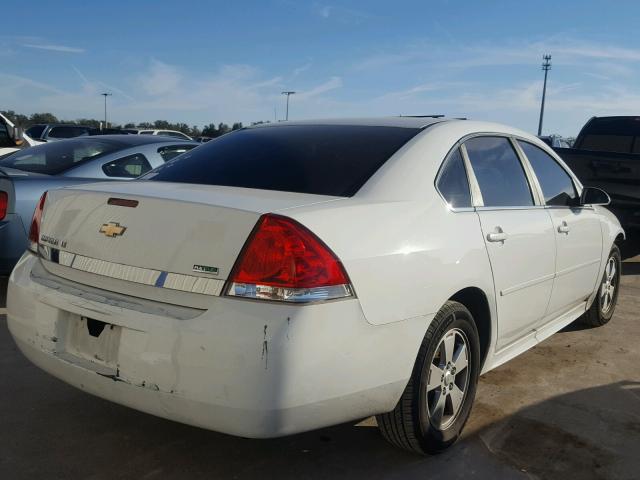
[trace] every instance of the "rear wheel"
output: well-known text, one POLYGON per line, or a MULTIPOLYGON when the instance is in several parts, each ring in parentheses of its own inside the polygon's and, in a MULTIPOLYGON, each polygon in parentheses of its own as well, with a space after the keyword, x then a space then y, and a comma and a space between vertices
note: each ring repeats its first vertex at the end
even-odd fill
POLYGON ((613 315, 617 302, 619 287, 621 267, 621 258, 620 251, 617 245, 613 245, 606 264, 604 273, 599 286, 597 295, 589 309, 582 318, 583 323, 593 327, 601 326, 609 322, 613 315))
POLYGON ((480 349, 477 329, 471 313, 465 306, 457 302, 448 301, 435 317, 425 335, 409 382, 395 409, 391 412, 377 416, 378 425, 384 437, 394 445, 403 449, 422 454, 442 451, 457 440, 469 416, 475 395, 480 365, 480 349))

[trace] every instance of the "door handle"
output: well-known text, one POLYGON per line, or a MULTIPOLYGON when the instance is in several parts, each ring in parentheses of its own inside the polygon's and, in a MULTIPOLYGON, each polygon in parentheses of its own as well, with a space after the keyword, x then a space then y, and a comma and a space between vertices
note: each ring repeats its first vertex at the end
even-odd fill
POLYGON ((494 232, 487 234, 487 240, 490 242, 503 242, 508 238, 508 234, 503 231, 501 227, 496 227, 494 232))
POLYGON ((568 222, 563 221, 558 227, 557 229, 559 233, 563 233, 568 234, 570 231, 570 229, 567 223, 568 222))

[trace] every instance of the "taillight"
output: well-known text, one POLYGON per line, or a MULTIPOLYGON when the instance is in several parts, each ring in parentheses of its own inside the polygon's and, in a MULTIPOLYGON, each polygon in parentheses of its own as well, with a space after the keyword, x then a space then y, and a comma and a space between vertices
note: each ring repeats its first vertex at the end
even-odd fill
POLYGON ((43 209, 46 201, 47 196, 47 192, 44 192, 41 197, 34 211, 29 232, 29 248, 32 252, 36 253, 38 252, 38 248, 40 233, 40 227, 43 209))
POLYGON ((249 298, 295 302, 308 302, 348 297, 354 294, 348 277, 339 259, 321 240, 305 227, 292 219, 272 214, 266 214, 260 218, 239 256, 230 275, 226 290, 227 295, 249 298))
POLYGON ((0 191, 0 220, 3 220, 6 216, 8 208, 8 195, 5 191, 0 191))

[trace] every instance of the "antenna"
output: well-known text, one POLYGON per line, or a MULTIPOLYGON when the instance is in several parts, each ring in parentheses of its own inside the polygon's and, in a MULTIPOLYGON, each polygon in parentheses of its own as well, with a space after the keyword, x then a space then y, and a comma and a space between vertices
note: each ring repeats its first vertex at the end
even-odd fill
POLYGON ((548 72, 552 67, 551 60, 552 56, 549 54, 544 54, 543 57, 542 69, 544 72, 544 80, 542 98, 541 103, 541 107, 539 120, 538 131, 537 135, 540 136, 542 133, 542 128, 543 122, 546 93, 547 80, 548 72))

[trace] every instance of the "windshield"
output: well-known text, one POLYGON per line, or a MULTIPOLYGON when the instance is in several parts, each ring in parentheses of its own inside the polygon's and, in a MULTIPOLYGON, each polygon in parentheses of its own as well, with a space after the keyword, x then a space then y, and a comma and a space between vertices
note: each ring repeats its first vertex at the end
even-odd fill
POLYGON ((234 132, 207 143, 159 167, 141 179, 149 180, 227 186, 337 196, 353 196, 364 184, 395 152, 421 130, 416 128, 342 125, 290 125, 283 126, 251 128, 234 132))
POLYGON ((37 146, 16 152, 0 160, 0 167, 8 167, 30 172, 53 175, 62 173, 88 160, 125 148, 127 146, 117 142, 104 140, 96 138, 66 140, 37 146))

